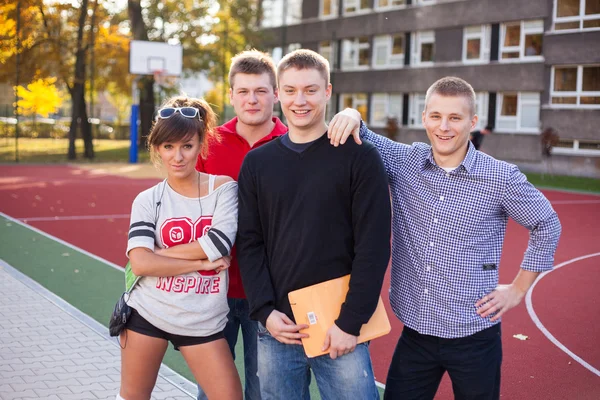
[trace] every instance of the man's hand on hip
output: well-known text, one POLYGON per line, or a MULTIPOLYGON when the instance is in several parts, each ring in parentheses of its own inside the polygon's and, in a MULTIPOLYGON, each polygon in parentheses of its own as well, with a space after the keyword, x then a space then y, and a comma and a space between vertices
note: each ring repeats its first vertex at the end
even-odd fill
POLYGON ((331 359, 335 359, 351 352, 356 348, 358 338, 341 330, 336 324, 333 324, 331 328, 327 332, 322 350, 325 351, 329 349, 329 352, 331 359))
POLYGON ((303 324, 296 324, 286 315, 274 309, 266 320, 266 328, 273 337, 280 342, 286 344, 302 344, 300 339, 309 337, 309 334, 298 332, 303 329, 307 329, 309 325, 303 324))
POLYGON ((526 292, 521 291, 514 283, 509 285, 498 285, 494 291, 480 299, 475 305, 477 312, 481 317, 485 318, 493 314, 495 315, 489 320, 496 321, 506 312, 520 303, 526 292))

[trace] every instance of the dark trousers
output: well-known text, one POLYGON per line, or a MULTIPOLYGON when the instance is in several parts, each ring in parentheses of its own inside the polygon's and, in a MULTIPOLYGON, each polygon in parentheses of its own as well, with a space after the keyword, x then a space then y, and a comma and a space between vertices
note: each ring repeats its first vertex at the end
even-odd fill
POLYGON ((388 374, 384 398, 386 400, 420 400, 433 399, 439 386, 443 374, 447 371, 451 379, 456 400, 499 400, 502 354, 501 334, 500 323, 487 329, 466 337, 453 339, 445 339, 433 336, 423 335, 405 326, 395 350, 388 374))

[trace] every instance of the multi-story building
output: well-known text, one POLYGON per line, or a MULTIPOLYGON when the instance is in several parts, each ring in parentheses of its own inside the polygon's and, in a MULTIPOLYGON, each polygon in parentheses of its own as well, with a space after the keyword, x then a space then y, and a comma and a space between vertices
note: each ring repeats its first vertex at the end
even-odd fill
POLYGON ((479 127, 494 126, 494 134, 486 137, 481 149, 498 158, 517 162, 526 169, 546 171, 550 164, 542 154, 541 133, 547 128, 555 128, 560 140, 553 143, 552 168, 557 172, 600 177, 600 0, 262 0, 263 14, 262 27, 267 35, 265 47, 271 48, 276 59, 289 50, 301 47, 316 50, 330 61, 334 94, 329 109, 330 115, 345 107, 357 108, 372 129, 383 133, 390 116, 398 120, 399 128, 394 138, 402 142, 427 141, 421 121, 426 89, 438 78, 449 75, 458 76, 470 82, 476 91, 479 127))

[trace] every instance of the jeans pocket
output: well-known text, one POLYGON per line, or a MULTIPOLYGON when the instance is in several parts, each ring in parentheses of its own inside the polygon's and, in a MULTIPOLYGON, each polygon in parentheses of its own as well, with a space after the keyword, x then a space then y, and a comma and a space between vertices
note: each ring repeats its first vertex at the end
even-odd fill
POLYGON ((258 327, 258 331, 257 331, 259 339, 264 337, 267 336, 271 336, 269 332, 264 325, 260 322, 257 323, 258 327))

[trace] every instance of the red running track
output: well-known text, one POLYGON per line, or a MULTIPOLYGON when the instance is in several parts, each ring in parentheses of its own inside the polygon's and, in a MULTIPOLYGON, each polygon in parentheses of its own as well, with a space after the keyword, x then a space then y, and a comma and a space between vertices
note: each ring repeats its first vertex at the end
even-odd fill
MULTIPOLYGON (((72 166, 0 165, 0 211, 114 263, 123 266, 126 260, 125 253, 131 203, 138 193, 156 183, 157 179, 134 179, 98 174, 72 166), (61 219, 66 217, 85 217, 67 220, 61 219)), ((550 341, 535 325, 528 313, 524 303, 509 312, 502 322, 504 351, 501 394, 503 399, 600 399, 600 377, 581 365, 550 341), (529 336, 529 341, 516 340, 512 335, 520 333, 529 336)), ((540 321, 556 339, 594 368, 600 371, 600 302, 596 296, 600 275, 600 256, 571 263, 547 275, 539 281, 532 294, 532 305, 540 321)), ((563 232, 556 255, 555 265, 583 256, 600 252, 600 196, 554 191, 544 191, 558 213, 563 227, 563 232)), ((508 227, 501 263, 500 283, 510 283, 516 275, 527 244, 528 232, 511 220, 508 227)), ((382 291, 392 324, 392 333, 373 342, 371 348, 377 381, 384 382, 394 348, 403 326, 392 313, 387 299, 389 272, 382 291)), ((435 399, 452 399, 450 383, 446 376, 435 399)))

